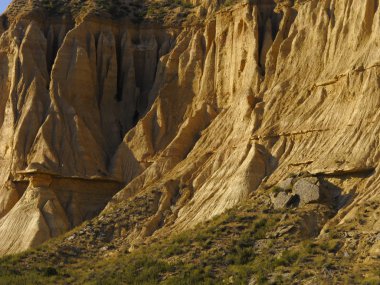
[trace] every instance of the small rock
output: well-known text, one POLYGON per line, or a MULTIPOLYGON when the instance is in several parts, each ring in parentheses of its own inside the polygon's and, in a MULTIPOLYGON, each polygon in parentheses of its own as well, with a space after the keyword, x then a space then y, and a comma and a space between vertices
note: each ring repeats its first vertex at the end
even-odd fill
MULTIPOLYGON (((294 184, 293 189, 293 193, 298 195, 300 199, 300 204, 303 205, 319 201, 321 196, 320 193, 320 189, 318 185, 311 182, 316 180, 312 179, 314 180, 309 179, 310 177, 306 178, 302 178, 300 179, 294 184)), ((318 178, 316 181, 318 182, 318 178)))
POLYGON ((293 225, 289 225, 287 226, 283 226, 278 228, 275 233, 275 237, 280 237, 288 233, 294 229, 296 227, 293 225))
POLYGON ((109 247, 107 246, 105 246, 101 248, 100 249, 101 252, 108 251, 109 247))
POLYGON ((282 215, 280 222, 282 222, 286 221, 289 217, 289 215, 285 213, 286 214, 282 215))
POLYGON ((69 237, 68 236, 67 241, 71 241, 75 239, 76 237, 77 236, 73 235, 69 237))
POLYGON ((256 277, 254 276, 252 276, 249 281, 248 285, 256 285, 257 283, 256 277))

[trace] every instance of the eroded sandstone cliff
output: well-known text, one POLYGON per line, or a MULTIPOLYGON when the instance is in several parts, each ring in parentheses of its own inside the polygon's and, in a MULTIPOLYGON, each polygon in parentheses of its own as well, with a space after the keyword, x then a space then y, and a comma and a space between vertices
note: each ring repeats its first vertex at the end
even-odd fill
MULTIPOLYGON (((159 64, 158 60, 169 48, 175 32, 154 27, 137 27, 127 22, 115 23, 111 21, 93 20, 76 23, 65 18, 51 19, 41 12, 42 20, 30 15, 31 19, 14 20, 1 36, 1 146, 1 203, 0 216, 4 218, 0 223, 2 239, 5 243, 3 253, 10 251, 6 243, 11 244, 14 251, 18 251, 56 235, 57 231, 44 230, 45 219, 40 212, 47 203, 55 203, 60 210, 53 214, 58 220, 51 220, 47 228, 58 228, 61 233, 98 213, 124 181, 113 179, 108 169, 113 156, 127 131, 133 127, 155 98, 149 98, 159 64), (88 180, 88 202, 76 206, 75 198, 65 199, 50 196, 51 190, 57 195, 67 195, 55 189, 55 180, 41 187, 46 191, 36 191, 36 195, 28 195, 36 189, 30 184, 17 182, 28 180, 29 172, 67 179, 67 193, 82 191, 75 181, 79 179, 88 180), (37 224, 20 236, 20 230, 23 224, 33 224, 37 224), (72 206, 83 208, 83 216, 71 211, 72 206), (36 207, 23 207, 36 199, 41 200, 36 207), (104 199, 100 205, 98 191, 102 187, 104 199), (109 180, 109 187, 102 182, 97 186, 97 180, 109 180), (16 239, 19 244, 27 244, 18 249, 14 245, 16 239), (72 220, 64 225, 60 222, 62 218, 72 220), (85 210, 87 206, 96 210, 89 213, 85 210), (38 242, 31 242, 39 235, 38 242), (16 228, 10 229, 9 224, 16 228)), ((134 170, 137 174, 140 167, 136 164, 134 170)))
MULTIPOLYGON (((107 17, 89 3, 78 13, 51 16, 33 1, 28 1, 31 13, 26 9, 19 11, 21 1, 15 1, 3 18, 0 42, 0 186, 0 226, 1 254, 17 252, 56 236, 97 215, 110 200, 103 214, 112 216, 124 207, 145 201, 149 210, 134 222, 130 216, 123 216, 117 225, 110 226, 110 238, 120 239, 131 248, 147 238, 188 229, 239 204, 258 189, 268 188, 292 174, 306 173, 317 175, 338 191, 334 217, 329 217, 320 235, 333 228, 360 233, 366 246, 361 247, 368 262, 379 255, 380 243, 374 238, 379 234, 378 207, 367 208, 364 224, 354 221, 363 205, 369 201, 379 204, 377 167, 379 142, 377 129, 380 55, 379 50, 380 14, 377 0, 355 1, 349 0, 269 1, 238 2, 230 6, 218 1, 193 1, 187 9, 179 7, 175 13, 186 10, 185 20, 167 16, 162 24, 142 6, 146 20, 128 14, 114 20, 109 9, 107 17)), ((352 240, 347 240, 346 248, 352 247, 352 240)))

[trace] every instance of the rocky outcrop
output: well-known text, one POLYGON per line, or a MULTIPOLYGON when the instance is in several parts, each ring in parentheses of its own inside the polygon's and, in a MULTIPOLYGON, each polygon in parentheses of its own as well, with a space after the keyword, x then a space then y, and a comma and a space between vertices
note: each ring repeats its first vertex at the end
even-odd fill
POLYGON ((327 192, 330 190, 321 188, 319 178, 311 176, 306 176, 302 175, 301 177, 294 177, 288 178, 280 182, 273 188, 270 196, 273 205, 275 209, 288 208, 286 207, 302 206, 313 203, 326 202, 331 205, 333 204, 333 201, 327 201, 326 197, 330 196, 327 192))
POLYGON ((271 200, 274 208, 276 209, 280 209, 290 207, 295 204, 299 202, 299 197, 291 193, 282 192, 282 191, 278 193, 275 193, 271 196, 271 200))
MULTIPOLYGON (((96 184, 99 179, 112 180, 112 176, 108 170, 110 162, 124 135, 148 109, 154 99, 149 97, 159 65, 158 58, 170 48, 171 41, 175 33, 168 30, 157 30, 148 27, 142 32, 125 23, 116 24, 111 22, 88 21, 75 25, 69 20, 65 19, 54 21, 48 18, 46 23, 37 19, 30 20, 26 19, 15 22, 4 32, 0 39, 0 138, 1 143, 0 152, 0 217, 2 217, 2 230, 10 244, 19 239, 19 230, 26 229, 24 246, 20 246, 20 250, 39 243, 58 233, 62 233, 86 219, 93 217, 101 210, 110 198, 126 181, 113 179, 118 187, 104 187, 109 192, 100 194, 87 206, 92 209, 90 214, 75 213, 72 218, 76 222, 59 222, 60 231, 48 223, 46 232, 51 231, 55 234, 43 234, 34 242, 39 230, 37 222, 34 231, 24 228, 21 223, 31 224, 25 211, 26 204, 32 203, 35 211, 43 211, 45 202, 38 202, 40 198, 39 187, 33 190, 38 194, 25 197, 30 188, 24 194, 25 186, 19 183, 23 178, 22 171, 51 174, 72 181, 83 179, 91 184, 96 184), (9 233, 6 228, 12 223, 9 233), (12 217, 16 217, 19 222, 14 221, 12 217)), ((60 207, 48 203, 49 216, 61 215, 60 207)), ((77 188, 69 184, 61 191, 69 193, 77 188)), ((12 248, 1 249, 1 252, 14 251, 17 247, 16 243, 12 248)), ((141 167, 137 162, 134 175, 139 173, 141 167)), ((65 201, 72 204, 66 207, 79 207, 72 201, 65 201)))
POLYGON ((0 239, 3 241, 0 250, 0 254, 5 254, 11 252, 19 252, 40 244, 50 238, 56 237, 66 232, 70 229, 81 224, 85 220, 93 218, 102 210, 109 199, 120 189, 121 185, 115 181, 83 179, 77 178, 65 178, 52 175, 48 173, 42 173, 30 171, 18 173, 26 179, 12 182, 24 186, 23 193, 21 197, 4 217, 0 221, 0 239))
MULTIPOLYGON (((291 173, 309 173, 321 177, 320 185, 335 199, 332 204, 339 212, 325 227, 342 226, 363 201, 378 199, 377 163, 379 154, 376 120, 378 116, 378 72, 380 60, 377 48, 379 44, 380 14, 376 0, 368 0, 362 3, 347 0, 275 1, 246 1, 229 6, 218 1, 193 1, 203 18, 198 23, 183 21, 182 26, 158 25, 126 17, 118 20, 92 14, 96 9, 70 17, 57 16, 38 19, 33 13, 42 13, 31 6, 33 12, 22 17, 13 5, 7 14, 9 18, 0 39, 0 218, 1 240, 6 239, 10 243, 1 248, 1 253, 16 252, 55 236, 97 213, 118 189, 105 211, 110 213, 122 203, 130 203, 150 193, 159 192, 161 198, 153 201, 155 213, 125 234, 130 241, 192 227, 238 204, 263 185, 276 185, 291 173), (59 196, 80 189, 69 184, 77 179, 90 183, 94 189, 104 188, 106 193, 90 215, 81 215, 74 210, 76 203, 59 196), (35 172, 29 186, 20 171, 35 172), (65 178, 69 182, 56 189, 54 185, 65 178), (51 185, 42 176, 47 173, 54 178, 51 185), (112 187, 105 187, 102 180, 112 181, 112 187)), ((287 205, 297 194, 302 205, 321 200, 315 181, 304 180, 283 181, 284 190, 292 189, 294 194, 281 194, 279 205, 287 205)), ((376 231, 376 226, 368 224, 368 230, 376 231)))
POLYGON ((321 197, 320 189, 318 184, 318 180, 314 181, 311 181, 307 179, 301 179, 295 183, 293 189, 294 193, 300 198, 300 201, 301 205, 320 201, 321 197))

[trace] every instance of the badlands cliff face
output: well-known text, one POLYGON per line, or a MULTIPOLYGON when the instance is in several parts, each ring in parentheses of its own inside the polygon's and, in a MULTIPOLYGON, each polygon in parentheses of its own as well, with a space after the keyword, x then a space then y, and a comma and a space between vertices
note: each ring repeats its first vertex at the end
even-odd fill
MULTIPOLYGON (((188 229, 239 204, 260 188, 269 188, 292 174, 309 173, 320 177, 339 190, 337 214, 326 223, 321 234, 331 228, 343 228, 352 221, 364 202, 380 203, 378 166, 379 156, 379 122, 380 13, 377 0, 257 1, 237 2, 230 6, 211 1, 193 1, 186 11, 187 19, 162 21, 137 19, 127 15, 118 19, 89 11, 74 16, 52 15, 32 1, 15 1, 1 18, 0 39, 0 255, 22 251, 63 233, 100 213, 105 208, 106 214, 143 198, 152 210, 142 214, 142 219, 131 227, 118 224, 114 230, 132 245, 150 236, 188 229)), ((374 256, 380 254, 380 242, 373 239, 380 231, 379 208, 374 206, 366 215, 366 223, 355 228, 368 243, 364 250, 374 256)))

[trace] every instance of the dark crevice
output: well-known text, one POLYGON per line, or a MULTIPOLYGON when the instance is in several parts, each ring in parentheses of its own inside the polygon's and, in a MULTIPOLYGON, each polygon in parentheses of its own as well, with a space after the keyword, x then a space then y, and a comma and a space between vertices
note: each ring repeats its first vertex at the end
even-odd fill
POLYGON ((131 41, 133 45, 137 45, 136 46, 140 44, 140 38, 137 36, 139 35, 135 36, 134 36, 131 41))
POLYGON ((156 77, 157 69, 159 58, 159 45, 155 50, 151 50, 144 47, 142 43, 135 45, 135 49, 133 54, 134 58, 135 80, 136 87, 141 91, 137 99, 136 108, 138 113, 141 115, 145 114, 145 113, 149 106, 148 107, 149 102, 148 97, 151 90, 154 84, 156 77))
POLYGON ((284 39, 288 38, 290 30, 298 14, 297 10, 293 9, 294 8, 289 8, 288 13, 288 15, 285 19, 284 17, 284 21, 286 21, 283 25, 283 33, 282 31, 283 39, 284 39))
MULTIPOLYGON (((6 15, 2 15, 0 18, 0 24, 2 25, 2 29, 5 31, 8 30, 9 26, 9 20, 7 16, 6 15)), ((1 28, 0 31, 1 32, 1 28)), ((1 36, 1 33, 0 34, 1 36)))
POLYGON ((364 168, 359 168, 351 170, 337 170, 333 172, 329 173, 317 173, 317 175, 327 177, 340 178, 345 179, 353 177, 362 178, 368 178, 368 177, 373 175, 375 171, 376 167, 362 167, 364 168))
POLYGON ((50 22, 50 19, 48 19, 44 29, 44 34, 47 41, 46 59, 47 69, 49 74, 51 74, 52 69, 60 48, 63 42, 63 38, 60 38, 62 31, 65 37, 70 30, 74 28, 74 25, 71 19, 64 21, 57 25, 50 22))
MULTIPOLYGON (((259 8, 258 19, 259 31, 258 29, 259 43, 259 58, 264 57, 263 53, 266 53, 268 50, 265 48, 264 50, 264 43, 267 36, 268 38, 268 34, 267 26, 270 22, 271 35, 270 35, 273 41, 276 38, 282 18, 282 14, 279 14, 275 12, 276 3, 272 0, 257 0, 256 4, 259 8)), ((265 73, 265 62, 261 62, 259 59, 259 65, 262 72, 264 76, 265 73)))
POLYGON ((53 35, 54 39, 53 40, 53 44, 50 52, 49 50, 48 53, 52 53, 48 55, 48 59, 47 63, 48 71, 49 75, 51 73, 54 62, 58 52, 59 47, 58 43, 58 39, 55 38, 55 35, 53 35))
POLYGON ((335 22, 336 22, 334 9, 332 8, 333 9, 328 8, 327 10, 326 8, 326 12, 330 20, 332 28, 333 27, 335 27, 335 22))
POLYGON ((115 98, 117 102, 121 102, 123 98, 123 87, 124 73, 122 68, 122 64, 121 45, 121 38, 116 38, 116 42, 120 44, 117 44, 116 47, 116 51, 117 71, 117 93, 115 94, 115 98))
POLYGON ((277 57, 282 43, 287 39, 292 26, 298 14, 297 10, 290 6, 287 7, 282 7, 281 11, 277 6, 274 10, 273 9, 270 19, 267 15, 266 19, 261 12, 261 18, 259 18, 259 26, 260 30, 259 39, 259 68, 265 81, 267 77, 267 69, 269 69, 272 75, 275 71, 277 63, 277 57), (264 46, 265 36, 265 21, 269 18, 271 22, 272 32, 272 39, 273 41, 269 47, 267 41, 267 46, 264 46), (269 51, 269 49, 272 61, 268 62, 266 60, 269 51))
POLYGON ((123 131, 124 129, 122 124, 119 120, 118 122, 119 132, 120 140, 122 141, 124 137, 124 131, 123 131))
POLYGON ((139 112, 136 110, 134 115, 133 116, 132 123, 134 127, 138 122, 140 117, 140 116, 139 112))

